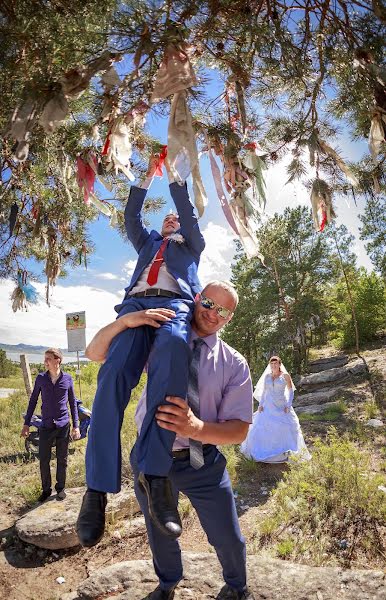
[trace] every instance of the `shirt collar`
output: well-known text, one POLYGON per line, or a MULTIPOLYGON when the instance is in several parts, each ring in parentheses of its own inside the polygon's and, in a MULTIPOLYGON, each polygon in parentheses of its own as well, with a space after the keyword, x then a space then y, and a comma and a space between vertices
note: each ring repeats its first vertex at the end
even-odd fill
MULTIPOLYGON (((217 333, 214 333, 210 335, 205 337, 201 338, 209 348, 211 350, 213 350, 218 342, 218 337, 217 333)), ((192 328, 191 335, 191 342, 199 337, 192 328)))

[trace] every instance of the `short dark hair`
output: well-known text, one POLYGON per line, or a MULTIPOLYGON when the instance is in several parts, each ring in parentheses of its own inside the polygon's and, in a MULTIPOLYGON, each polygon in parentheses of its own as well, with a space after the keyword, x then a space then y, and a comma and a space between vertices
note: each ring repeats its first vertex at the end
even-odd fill
POLYGON ((50 354, 54 356, 54 358, 59 359, 60 359, 60 363, 61 363, 63 359, 63 355, 60 349, 56 348, 48 348, 45 352, 45 354, 50 354))

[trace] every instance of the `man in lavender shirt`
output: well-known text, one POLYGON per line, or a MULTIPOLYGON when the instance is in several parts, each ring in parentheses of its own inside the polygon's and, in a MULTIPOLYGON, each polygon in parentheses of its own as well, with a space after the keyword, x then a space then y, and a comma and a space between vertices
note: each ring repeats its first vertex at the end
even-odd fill
POLYGON ((72 438, 79 439, 80 435, 77 405, 71 376, 61 370, 62 352, 56 348, 49 348, 45 353, 44 364, 47 371, 38 375, 30 398, 24 423, 21 433, 22 438, 28 436, 31 419, 37 404, 39 394, 41 394, 42 404, 41 410, 42 422, 39 438, 39 455, 42 486, 42 493, 39 498, 39 502, 44 502, 51 494, 51 481, 50 462, 52 445, 56 444, 56 456, 57 460, 56 481, 57 500, 63 500, 66 496, 64 489, 66 476, 68 449, 70 434, 70 423, 68 407, 69 402, 73 425, 72 438))
MULTIPOLYGON (((241 443, 245 438, 252 419, 252 385, 248 365, 243 357, 219 338, 217 333, 232 318, 238 302, 237 294, 231 283, 214 281, 206 286, 202 293, 196 296, 192 323, 191 346, 196 338, 203 339, 198 372, 198 387, 200 402, 200 418, 195 415, 184 399, 167 396, 168 404, 160 406, 156 415, 157 424, 161 427, 177 434, 173 447, 173 463, 169 475, 174 496, 177 502, 179 492, 183 492, 191 500, 210 542, 214 547, 222 567, 225 584, 217 598, 231 600, 255 600, 246 585, 246 555, 245 542, 240 530, 233 494, 224 456, 218 449, 217 445, 241 443), (190 463, 189 439, 202 442, 205 465, 198 469, 193 468, 190 463)), ((138 483, 137 448, 135 444, 131 454, 136 494, 145 517, 149 541, 153 556, 154 566, 160 582, 158 587, 148 596, 148 600, 173 600, 175 589, 183 574, 180 548, 177 540, 166 536, 155 526, 149 515, 148 504, 145 493, 138 483)), ((103 329, 95 339, 95 359, 103 360, 115 331, 109 328, 119 326, 112 324, 103 329)), ((139 430, 146 410, 146 397, 144 393, 137 408, 136 421, 139 430)), ((88 357, 93 359, 94 351, 90 344, 88 348, 88 357)), ((169 316, 165 313, 153 317, 159 320, 169 316)), ((128 327, 136 326, 126 323, 128 327)))

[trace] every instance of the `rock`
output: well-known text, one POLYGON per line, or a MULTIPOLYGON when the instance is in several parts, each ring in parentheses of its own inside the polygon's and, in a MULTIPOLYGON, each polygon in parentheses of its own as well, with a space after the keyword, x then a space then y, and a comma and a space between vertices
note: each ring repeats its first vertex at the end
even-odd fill
POLYGON ((313 392, 296 396, 294 402, 294 408, 301 406, 307 406, 315 404, 323 404, 328 402, 339 395, 343 394, 346 389, 344 386, 340 386, 332 388, 313 392))
POLYGON ((127 521, 124 526, 124 535, 130 538, 138 537, 147 534, 145 519, 143 515, 141 515, 127 521))
MULTIPOLYGON (((326 600, 383 600, 386 592, 386 575, 380 571, 362 570, 344 570, 338 567, 311 567, 259 556, 248 556, 248 584, 257 599, 282 600, 309 600, 319 598, 326 600)), ((114 600, 142 600, 159 584, 154 572, 152 560, 136 560, 119 563, 100 570, 78 585, 77 594, 72 600, 95 600, 101 598, 114 597, 114 600)), ((215 598, 224 584, 219 563, 216 556, 210 553, 183 553, 184 577, 176 589, 175 600, 207 600, 215 598)), ((62 595, 60 600, 70 600, 69 595, 62 595)))
POLYGON ((309 362, 308 367, 308 371, 311 373, 316 373, 334 368, 341 367, 347 364, 349 359, 347 355, 339 355, 335 356, 329 357, 309 362))
POLYGON ((376 419, 372 418, 374 419, 369 419, 366 423, 366 425, 376 428, 381 427, 384 425, 382 421, 378 419, 376 419))
MULTIPOLYGON (((79 541, 75 529, 78 515, 85 488, 66 489, 67 495, 63 501, 57 502, 54 497, 30 511, 16 522, 16 534, 24 541, 39 547, 54 550, 69 548, 79 545, 79 541)), ((138 503, 133 492, 129 490, 123 490, 118 494, 109 494, 105 520, 112 521, 124 517, 128 517, 140 511, 138 503)))
POLYGON ((335 408, 339 406, 339 402, 328 402, 324 404, 320 404, 298 407, 294 407, 295 412, 298 414, 306 413, 309 414, 320 414, 332 408, 335 408))
POLYGON ((310 389, 310 390, 339 381, 343 382, 349 380, 350 378, 366 374, 366 367, 362 360, 358 359, 357 361, 353 361, 342 367, 330 369, 302 377, 299 382, 298 387, 305 389, 310 389))

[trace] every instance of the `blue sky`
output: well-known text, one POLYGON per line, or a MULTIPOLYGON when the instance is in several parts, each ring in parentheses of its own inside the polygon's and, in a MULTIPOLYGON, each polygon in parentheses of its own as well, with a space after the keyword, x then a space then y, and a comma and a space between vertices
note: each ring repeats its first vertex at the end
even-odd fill
MULTIPOLYGON (((65 312, 86 310, 87 336, 88 341, 99 328, 115 318, 113 307, 122 297, 124 287, 128 284, 136 259, 136 254, 133 248, 122 240, 116 231, 109 226, 108 218, 102 215, 90 226, 89 233, 95 245, 95 254, 89 257, 87 270, 83 267, 70 271, 66 279, 59 279, 51 297, 51 308, 44 302, 45 290, 44 277, 36 286, 41 296, 39 304, 31 307, 27 313, 13 313, 9 297, 14 287, 11 281, 0 281, 0 342, 14 344, 23 342, 28 344, 66 347, 65 312)), ((234 237, 224 217, 215 191, 208 158, 204 155, 200 161, 201 172, 209 202, 200 223, 206 242, 206 248, 201 261, 199 274, 202 284, 214 278, 229 278, 231 263, 235 252, 234 237)), ((282 212, 287 206, 294 207, 299 204, 310 206, 309 193, 300 183, 285 185, 287 178, 285 166, 289 161, 290 157, 268 169, 266 175, 267 199, 266 216, 282 212)), ((363 211, 364 201, 359 199, 357 207, 351 199, 349 207, 343 198, 336 197, 334 201, 338 224, 343 223, 356 238, 355 249, 359 264, 371 269, 371 264, 359 239, 359 223, 358 214, 363 211)), ((154 179, 150 194, 163 196, 166 200, 166 208, 159 214, 150 216, 150 227, 159 230, 163 215, 173 206, 170 198, 166 174, 162 179, 154 179)), ((343 159, 352 160, 360 158, 366 150, 366 142, 351 144, 346 135, 342 135, 338 143, 343 159)), ((151 111, 148 115, 146 128, 163 143, 167 144, 167 119, 157 119, 151 111)), ((220 90, 218 81, 213 83, 210 92, 216 97, 220 90)), ((111 193, 105 193, 102 197, 111 197, 111 193)), ((39 266, 35 272, 42 272, 39 266)))

